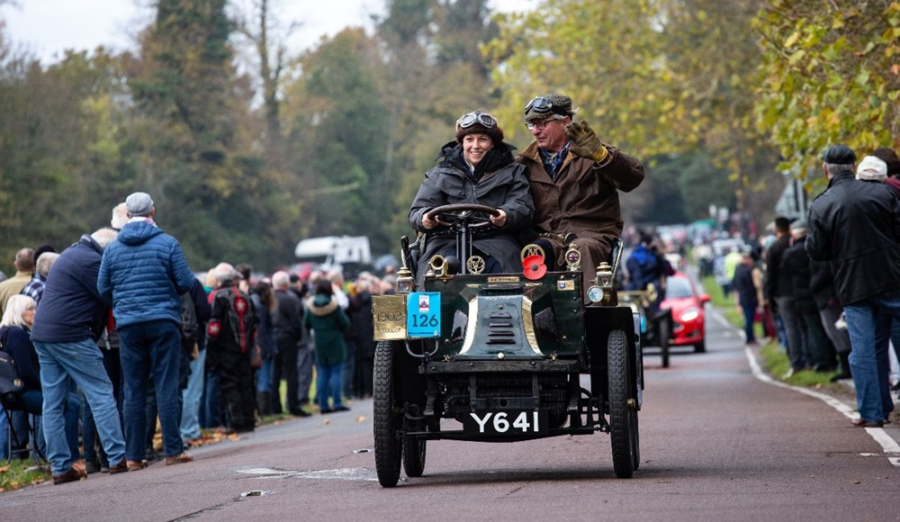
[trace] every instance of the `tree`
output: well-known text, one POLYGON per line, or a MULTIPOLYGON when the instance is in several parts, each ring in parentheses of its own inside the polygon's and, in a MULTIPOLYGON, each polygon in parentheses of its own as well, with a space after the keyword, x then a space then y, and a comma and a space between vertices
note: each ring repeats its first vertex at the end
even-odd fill
POLYGON ((755 22, 765 48, 761 94, 756 111, 758 125, 769 131, 784 160, 780 168, 796 170, 801 176, 819 162, 818 156, 827 145, 842 142, 861 152, 883 146, 900 147, 900 112, 896 106, 900 94, 900 2, 885 0, 874 1, 832 0, 825 2, 810 0, 770 0, 755 22))
POLYGON ((628 3, 609 0, 546 0, 535 11, 522 15, 507 15, 500 20, 500 37, 489 45, 495 68, 495 83, 504 95, 504 119, 520 118, 522 109, 530 97, 556 91, 568 94, 580 108, 579 115, 589 121, 603 138, 640 157, 703 151, 732 179, 740 206, 745 199, 745 192, 772 169, 756 168, 757 159, 773 156, 763 134, 753 126, 753 87, 760 56, 751 24, 759 0, 741 0, 725 3, 712 0, 636 0, 628 3))

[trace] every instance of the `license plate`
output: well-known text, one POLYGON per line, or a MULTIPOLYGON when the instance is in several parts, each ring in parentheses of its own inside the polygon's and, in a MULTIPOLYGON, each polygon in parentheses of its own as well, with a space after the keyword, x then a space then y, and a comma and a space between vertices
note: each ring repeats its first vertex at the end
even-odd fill
POLYGON ((469 435, 490 436, 503 436, 547 433, 547 412, 543 410, 538 411, 532 410, 503 410, 488 412, 471 412, 463 420, 464 432, 469 435))

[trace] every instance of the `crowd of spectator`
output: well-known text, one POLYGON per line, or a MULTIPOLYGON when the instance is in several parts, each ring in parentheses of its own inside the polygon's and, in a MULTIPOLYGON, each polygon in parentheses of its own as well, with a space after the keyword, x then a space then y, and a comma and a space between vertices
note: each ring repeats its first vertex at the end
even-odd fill
POLYGON ((0 283, 0 347, 14 362, 25 387, 20 393, 4 396, 0 408, 0 458, 8 459, 7 424, 12 426, 13 451, 24 459, 33 450, 50 462, 54 485, 84 479, 89 473, 139 471, 158 459, 169 465, 192 462, 189 447, 204 443, 204 435, 249 432, 272 413, 304 416, 350 410, 346 399, 371 397, 375 342, 372 338, 372 295, 394 292, 392 275, 381 279, 366 271, 347 284, 339 271, 298 274, 279 271, 268 277, 253 278, 250 265, 221 263, 198 278, 189 268, 176 239, 164 233, 155 221, 156 210, 150 195, 138 192, 114 208, 111 224, 85 236, 59 254, 49 245, 18 250, 15 260, 16 274, 0 283), (162 446, 154 445, 155 434, 161 433, 162 446), (312 391, 314 370, 319 380, 312 391))

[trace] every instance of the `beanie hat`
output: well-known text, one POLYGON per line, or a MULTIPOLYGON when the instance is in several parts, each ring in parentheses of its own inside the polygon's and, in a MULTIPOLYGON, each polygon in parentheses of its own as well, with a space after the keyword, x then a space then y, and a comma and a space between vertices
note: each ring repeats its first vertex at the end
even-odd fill
POLYGON ((858 166, 855 179, 881 182, 888 176, 888 166, 885 161, 874 156, 865 156, 858 166))
POLYGON ((575 113, 572 109, 572 102, 570 97, 552 93, 545 96, 540 96, 533 99, 526 106, 524 119, 526 123, 538 120, 545 119, 554 115, 574 117, 575 113))
POLYGON ((474 111, 464 115, 457 121, 456 130, 456 141, 461 144, 465 135, 478 134, 482 134, 486 135, 491 139, 494 147, 504 140, 504 132, 495 118, 489 114, 479 111, 474 111), (471 123, 463 120, 471 120, 471 123), (489 125, 493 122, 492 126, 489 125))
POLYGON ((884 161, 887 165, 887 176, 895 176, 900 175, 900 159, 895 151, 889 148, 883 147, 875 150, 871 155, 884 161))

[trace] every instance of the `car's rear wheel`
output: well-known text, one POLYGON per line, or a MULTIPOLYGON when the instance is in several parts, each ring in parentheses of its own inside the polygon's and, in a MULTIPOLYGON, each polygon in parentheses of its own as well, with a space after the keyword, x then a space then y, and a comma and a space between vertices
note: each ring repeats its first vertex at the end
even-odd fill
POLYGON ((424 471, 426 459, 426 440, 418 440, 413 437, 407 436, 403 443, 403 467, 407 476, 414 478, 421 477, 424 471))
POLYGON ((632 376, 628 354, 626 333, 621 330, 614 330, 609 334, 608 347, 608 370, 609 390, 608 394, 611 438, 614 471, 619 478, 630 478, 636 468, 636 463, 639 459, 638 436, 637 406, 635 402, 628 399, 632 385, 632 376))
POLYGON ((397 435, 402 422, 402 408, 396 403, 393 370, 395 342, 381 341, 376 346, 374 366, 374 396, 373 400, 374 418, 375 461, 378 480, 383 487, 393 487, 397 485, 400 474, 402 447, 402 439, 397 435))

